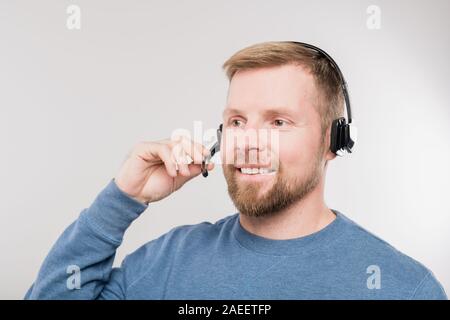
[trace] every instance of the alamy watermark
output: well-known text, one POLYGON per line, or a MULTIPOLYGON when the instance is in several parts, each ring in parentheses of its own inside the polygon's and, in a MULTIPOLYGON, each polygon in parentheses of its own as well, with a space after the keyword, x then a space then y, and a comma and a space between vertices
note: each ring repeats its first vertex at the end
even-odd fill
POLYGON ((376 289, 381 289, 381 270, 379 266, 377 265, 371 265, 367 267, 366 272, 366 273, 371 275, 367 278, 367 288, 371 290, 376 289))
POLYGON ((67 279, 66 284, 67 289, 71 290, 80 289, 81 287, 81 271, 79 266, 75 265, 69 265, 66 270, 66 273, 70 275, 67 279))

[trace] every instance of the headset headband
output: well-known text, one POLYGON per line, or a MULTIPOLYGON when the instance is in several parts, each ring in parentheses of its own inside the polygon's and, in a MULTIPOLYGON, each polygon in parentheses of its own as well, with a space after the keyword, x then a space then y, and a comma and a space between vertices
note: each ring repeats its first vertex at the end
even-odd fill
POLYGON ((352 121, 351 108, 349 95, 346 81, 338 65, 332 57, 326 52, 322 49, 313 45, 307 43, 292 41, 287 41, 313 50, 323 55, 331 64, 335 69, 336 70, 341 81, 341 87, 344 97, 347 113, 347 122, 349 125, 352 121))

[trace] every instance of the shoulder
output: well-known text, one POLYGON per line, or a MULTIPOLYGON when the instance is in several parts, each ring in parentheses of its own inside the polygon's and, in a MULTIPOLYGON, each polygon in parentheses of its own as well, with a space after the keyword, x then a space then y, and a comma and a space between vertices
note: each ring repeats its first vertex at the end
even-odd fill
POLYGON ((446 299, 445 291, 430 269, 420 262, 399 250, 389 243, 342 214, 338 212, 346 225, 344 236, 340 239, 340 244, 347 254, 347 257, 352 261, 366 264, 368 268, 375 266, 380 272, 385 284, 404 291, 411 299, 416 298, 425 299, 426 297, 441 298, 446 299))

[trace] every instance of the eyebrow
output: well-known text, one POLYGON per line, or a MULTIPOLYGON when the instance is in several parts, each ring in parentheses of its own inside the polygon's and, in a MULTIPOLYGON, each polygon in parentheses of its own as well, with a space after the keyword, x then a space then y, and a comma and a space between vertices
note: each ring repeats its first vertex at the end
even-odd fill
MULTIPOLYGON (((276 108, 268 109, 261 112, 266 116, 288 115, 293 115, 293 110, 289 108, 283 107, 280 107, 276 108)), ((226 115, 233 114, 240 114, 245 113, 241 110, 234 108, 228 108, 223 111, 223 112, 222 116, 225 117, 226 115)))

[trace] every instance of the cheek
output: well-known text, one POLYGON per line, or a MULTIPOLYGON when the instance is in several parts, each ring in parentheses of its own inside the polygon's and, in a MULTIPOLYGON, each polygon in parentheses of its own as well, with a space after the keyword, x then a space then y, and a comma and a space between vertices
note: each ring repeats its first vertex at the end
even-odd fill
POLYGON ((280 139, 279 150, 279 159, 283 166, 286 171, 302 171, 302 168, 309 168, 311 164, 315 159, 316 150, 317 146, 316 146, 310 142, 313 141, 306 136, 297 136, 293 137, 283 137, 280 139))
POLYGON ((242 146, 238 143, 236 139, 230 139, 229 141, 224 137, 223 136, 220 151, 222 164, 227 165, 236 165, 238 161, 242 161, 243 160, 239 160, 238 155, 237 155, 239 147, 242 148, 242 146))
POLYGON ((234 151, 230 143, 227 143, 225 138, 223 136, 220 148, 221 162, 224 165, 230 164, 234 164, 234 151))

